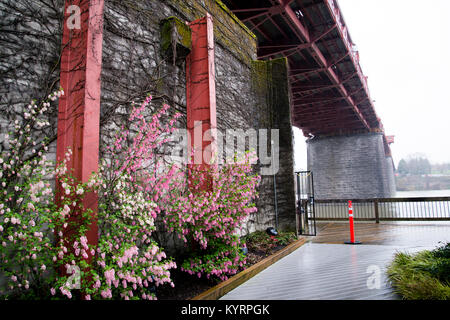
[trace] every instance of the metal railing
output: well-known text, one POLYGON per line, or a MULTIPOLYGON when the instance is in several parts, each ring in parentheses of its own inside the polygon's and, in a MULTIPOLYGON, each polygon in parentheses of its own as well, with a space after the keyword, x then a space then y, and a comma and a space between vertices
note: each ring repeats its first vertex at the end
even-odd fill
POLYGON ((315 200, 315 211, 317 220, 348 220, 348 200, 352 200, 353 204, 354 219, 361 221, 375 221, 378 223, 382 221, 450 221, 450 197, 434 197, 432 198, 424 197, 418 198, 382 198, 372 199, 324 200, 315 200))

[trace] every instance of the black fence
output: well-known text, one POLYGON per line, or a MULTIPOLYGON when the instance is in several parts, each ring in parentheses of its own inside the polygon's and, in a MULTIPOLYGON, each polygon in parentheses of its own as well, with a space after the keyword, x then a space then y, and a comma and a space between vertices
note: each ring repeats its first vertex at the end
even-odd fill
POLYGON ((389 198, 367 199, 329 200, 315 200, 315 216, 317 220, 348 220, 348 200, 352 200, 354 217, 355 220, 364 221, 375 221, 378 223, 381 221, 450 221, 450 197, 440 197, 424 198, 389 198))
POLYGON ((296 172, 296 191, 297 213, 297 218, 298 230, 300 235, 313 236, 317 235, 316 225, 314 203, 314 190, 313 173, 310 171, 304 171, 300 172, 296 172))

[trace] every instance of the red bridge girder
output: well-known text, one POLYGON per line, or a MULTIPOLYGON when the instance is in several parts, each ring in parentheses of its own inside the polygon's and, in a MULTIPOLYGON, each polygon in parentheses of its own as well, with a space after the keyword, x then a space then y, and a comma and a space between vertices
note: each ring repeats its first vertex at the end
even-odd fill
MULTIPOLYGON (((305 136, 329 135, 356 132, 384 132, 383 126, 376 112, 368 89, 367 80, 360 67, 358 53, 355 49, 338 4, 336 0, 249 0, 245 1, 223 0, 232 11, 258 37, 258 59, 267 59, 287 57, 290 68, 289 74, 291 86, 294 125, 302 129, 305 136)), ((389 145, 384 134, 385 148, 389 151, 389 145)))

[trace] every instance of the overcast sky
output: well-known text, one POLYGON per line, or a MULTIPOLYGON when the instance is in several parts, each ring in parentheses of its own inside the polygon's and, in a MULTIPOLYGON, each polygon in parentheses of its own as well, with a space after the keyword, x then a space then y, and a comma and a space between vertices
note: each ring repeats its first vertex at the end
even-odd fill
MULTIPOLYGON (((450 0, 430 0, 426 1, 410 0, 338 0, 353 41, 359 50, 360 62, 363 72, 368 78, 369 89, 377 112, 382 121, 387 135, 395 135, 395 143, 391 145, 395 164, 410 154, 421 153, 427 156, 432 163, 450 162, 450 0)), ((301 132, 295 129, 296 147, 296 169, 306 169, 306 148, 301 132)))

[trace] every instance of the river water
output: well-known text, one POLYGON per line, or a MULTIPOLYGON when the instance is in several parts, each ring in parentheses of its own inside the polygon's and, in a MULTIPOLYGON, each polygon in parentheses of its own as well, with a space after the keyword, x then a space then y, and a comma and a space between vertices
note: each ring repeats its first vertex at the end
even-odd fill
POLYGON ((400 198, 421 197, 450 197, 450 190, 426 190, 422 191, 397 191, 395 195, 396 198, 400 198))

